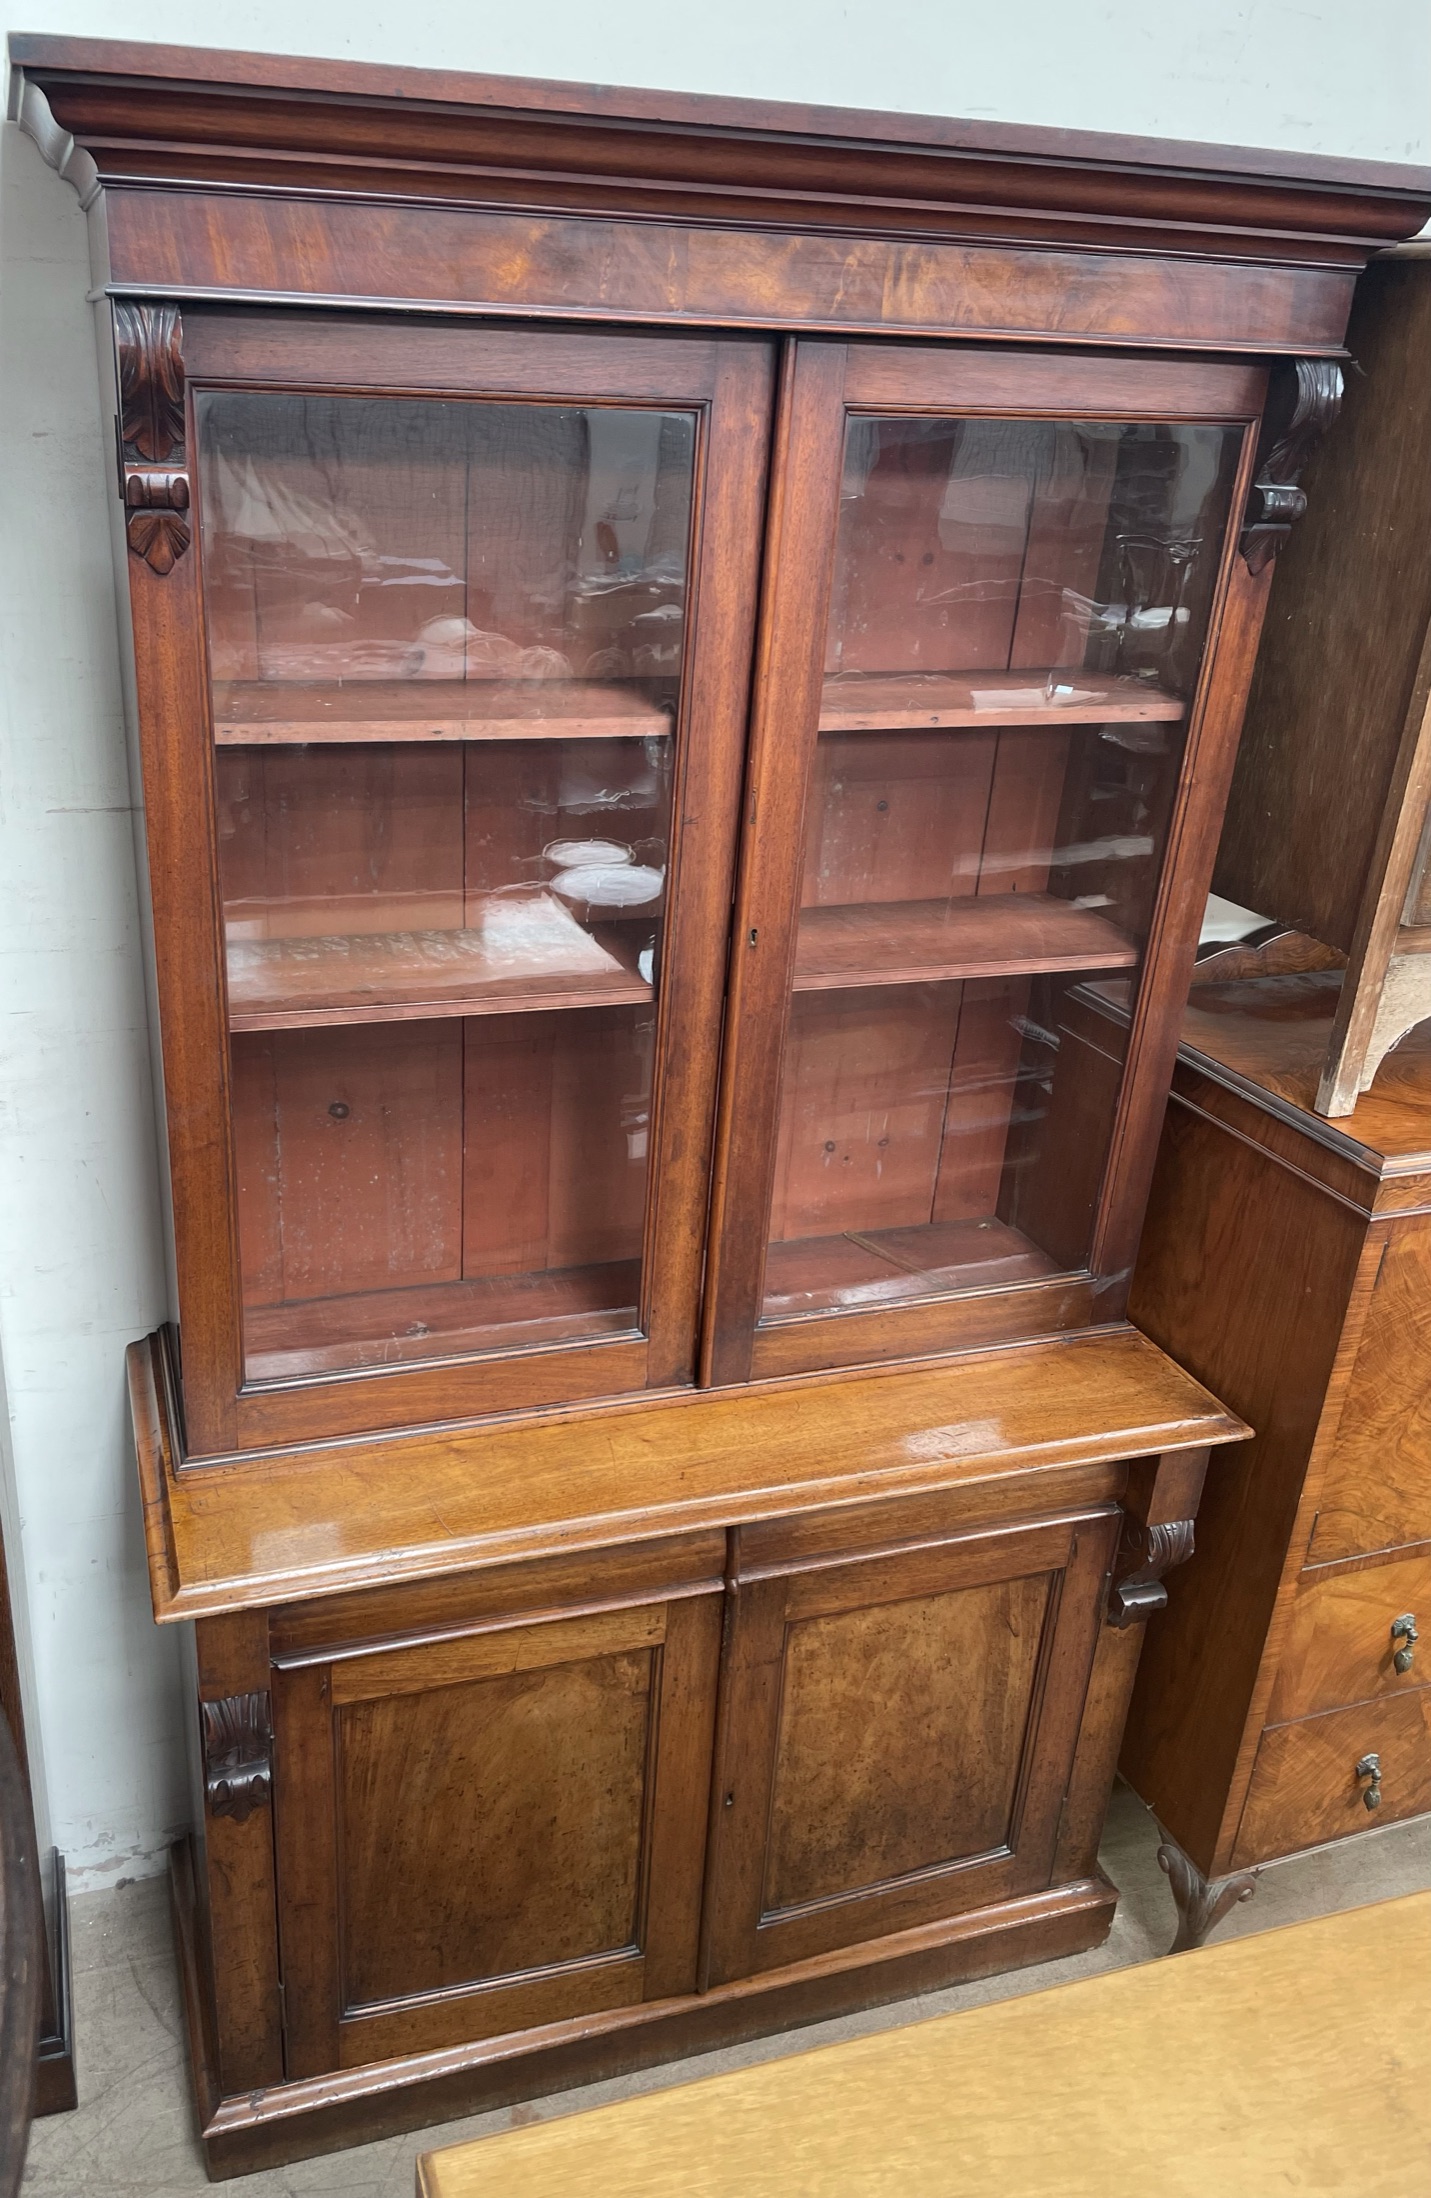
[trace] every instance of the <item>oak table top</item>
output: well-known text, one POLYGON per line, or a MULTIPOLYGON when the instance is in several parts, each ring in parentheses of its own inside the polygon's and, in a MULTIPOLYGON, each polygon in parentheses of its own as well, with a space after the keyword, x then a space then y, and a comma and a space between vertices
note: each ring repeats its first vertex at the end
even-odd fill
POLYGON ((1107 2198, 1107 2193, 1156 2187, 1163 2198, 1226 2198, 1235 2193, 1304 2192, 1318 2197, 1399 2198, 1431 2177, 1431 2026, 1424 2020, 1426 1975, 1431 1974, 1431 1894, 1425 1892, 826 2048, 422 2156, 418 2163, 418 2198, 675 2198, 989 2198, 1107 2198))

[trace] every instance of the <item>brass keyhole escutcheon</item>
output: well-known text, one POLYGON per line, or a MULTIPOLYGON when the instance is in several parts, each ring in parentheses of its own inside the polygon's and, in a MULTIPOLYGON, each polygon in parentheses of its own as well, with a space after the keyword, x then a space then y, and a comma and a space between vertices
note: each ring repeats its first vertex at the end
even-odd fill
POLYGON ((1371 1782, 1363 1790, 1362 1799, 1369 1812, 1378 1809, 1382 1802, 1381 1767, 1379 1753, 1371 1752, 1363 1756, 1356 1764, 1355 1773, 1358 1780, 1367 1779, 1371 1782))
POLYGON ((1398 1675, 1404 1675, 1413 1668, 1415 1645, 1420 1638, 1413 1613, 1405 1613, 1394 1619, 1390 1629, 1392 1643, 1399 1643, 1393 1656, 1393 1667, 1398 1675))

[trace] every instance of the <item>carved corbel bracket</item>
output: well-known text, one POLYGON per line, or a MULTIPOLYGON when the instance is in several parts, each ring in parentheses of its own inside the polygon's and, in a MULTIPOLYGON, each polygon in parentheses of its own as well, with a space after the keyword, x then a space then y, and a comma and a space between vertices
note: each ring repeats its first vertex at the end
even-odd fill
POLYGON ((182 357, 182 324, 176 307, 121 300, 113 308, 119 375, 120 414, 119 423, 120 492, 126 509, 128 547, 162 577, 190 547, 190 489, 185 452, 185 378, 182 357))
POLYGON ((1108 1623, 1120 1629, 1139 1623, 1166 1606, 1168 1597, 1162 1582, 1164 1574, 1193 1555, 1195 1525, 1190 1518, 1150 1525, 1128 1514, 1124 1521, 1109 1600, 1108 1623))
POLYGON ((200 1702, 206 1802, 210 1815, 231 1817, 242 1824, 254 1809, 270 1803, 272 1783, 272 1737, 269 1692, 260 1691, 200 1702))
POLYGON ((1259 443, 1255 472, 1239 546, 1251 573, 1262 573, 1289 537, 1292 524, 1304 514, 1307 500, 1299 478, 1319 439, 1335 422, 1343 394, 1343 374, 1335 360, 1297 359, 1274 381, 1259 443))

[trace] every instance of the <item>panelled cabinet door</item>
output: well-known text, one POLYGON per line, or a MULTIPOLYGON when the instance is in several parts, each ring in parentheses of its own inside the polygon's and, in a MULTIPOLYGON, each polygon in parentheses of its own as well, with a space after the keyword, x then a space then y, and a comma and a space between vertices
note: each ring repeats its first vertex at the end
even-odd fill
POLYGON ((728 1981, 1026 1894, 1049 1884, 1062 1800, 1075 1753, 1118 1517, 1104 1511, 740 1581, 727 1648, 707 1916, 707 1983, 728 1981))
POLYGON ((695 1981, 720 1628, 718 1593, 510 1626, 280 1668, 274 1675, 276 1842, 289 2078, 528 2028, 691 1990, 695 1981))
POLYGON ((1208 867, 1251 656, 1212 648, 1232 588, 1252 585, 1232 549, 1266 377, 1252 366, 809 342, 791 347, 781 399, 752 726, 751 787, 733 956, 706 1364, 717 1381, 935 1350, 1086 1323, 1129 1268, 1175 1036, 1168 1003, 1187 980, 1200 917, 1208 867), (1089 1012, 1084 988, 1102 979, 1135 984, 1131 1035, 1089 1012))
POLYGON ((185 401, 195 549, 163 576, 137 571, 135 618, 175 1201, 187 1416, 197 1452, 408 1424, 692 1379, 772 378, 771 347, 753 342, 429 326, 192 310, 168 366, 185 401))

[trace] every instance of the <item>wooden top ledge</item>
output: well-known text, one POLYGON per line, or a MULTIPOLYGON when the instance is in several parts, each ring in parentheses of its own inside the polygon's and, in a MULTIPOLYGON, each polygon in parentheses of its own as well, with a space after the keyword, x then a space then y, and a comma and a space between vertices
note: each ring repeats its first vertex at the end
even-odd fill
POLYGON ((1420 2018, 1431 1951, 1431 1894, 1422 1893, 858 2039, 420 2156, 418 2198, 566 2198, 577 2191, 632 2198, 922 2198, 1095 2198, 1148 2189, 1165 2198, 1229 2198, 1235 2193, 1301 2192, 1317 2198, 1404 2198, 1424 2188, 1431 2151, 1431 2031, 1420 2018))
POLYGON ((571 81, 518 77, 320 58, 16 31, 7 40, 12 65, 41 77, 61 75, 196 88, 200 85, 398 104, 485 107, 507 112, 669 125, 726 134, 867 141, 1049 164, 1082 163, 1309 183, 1403 195, 1431 191, 1431 168, 1299 151, 1071 130, 1056 127, 571 81))
POLYGON ((155 1615, 160 1621, 204 1616, 545 1555, 778 1516, 811 1508, 1236 1441, 1250 1430, 1132 1328, 1112 1328, 873 1373, 868 1370, 564 1409, 533 1418, 407 1431, 181 1467, 163 1336, 131 1345, 129 1366, 155 1615))

